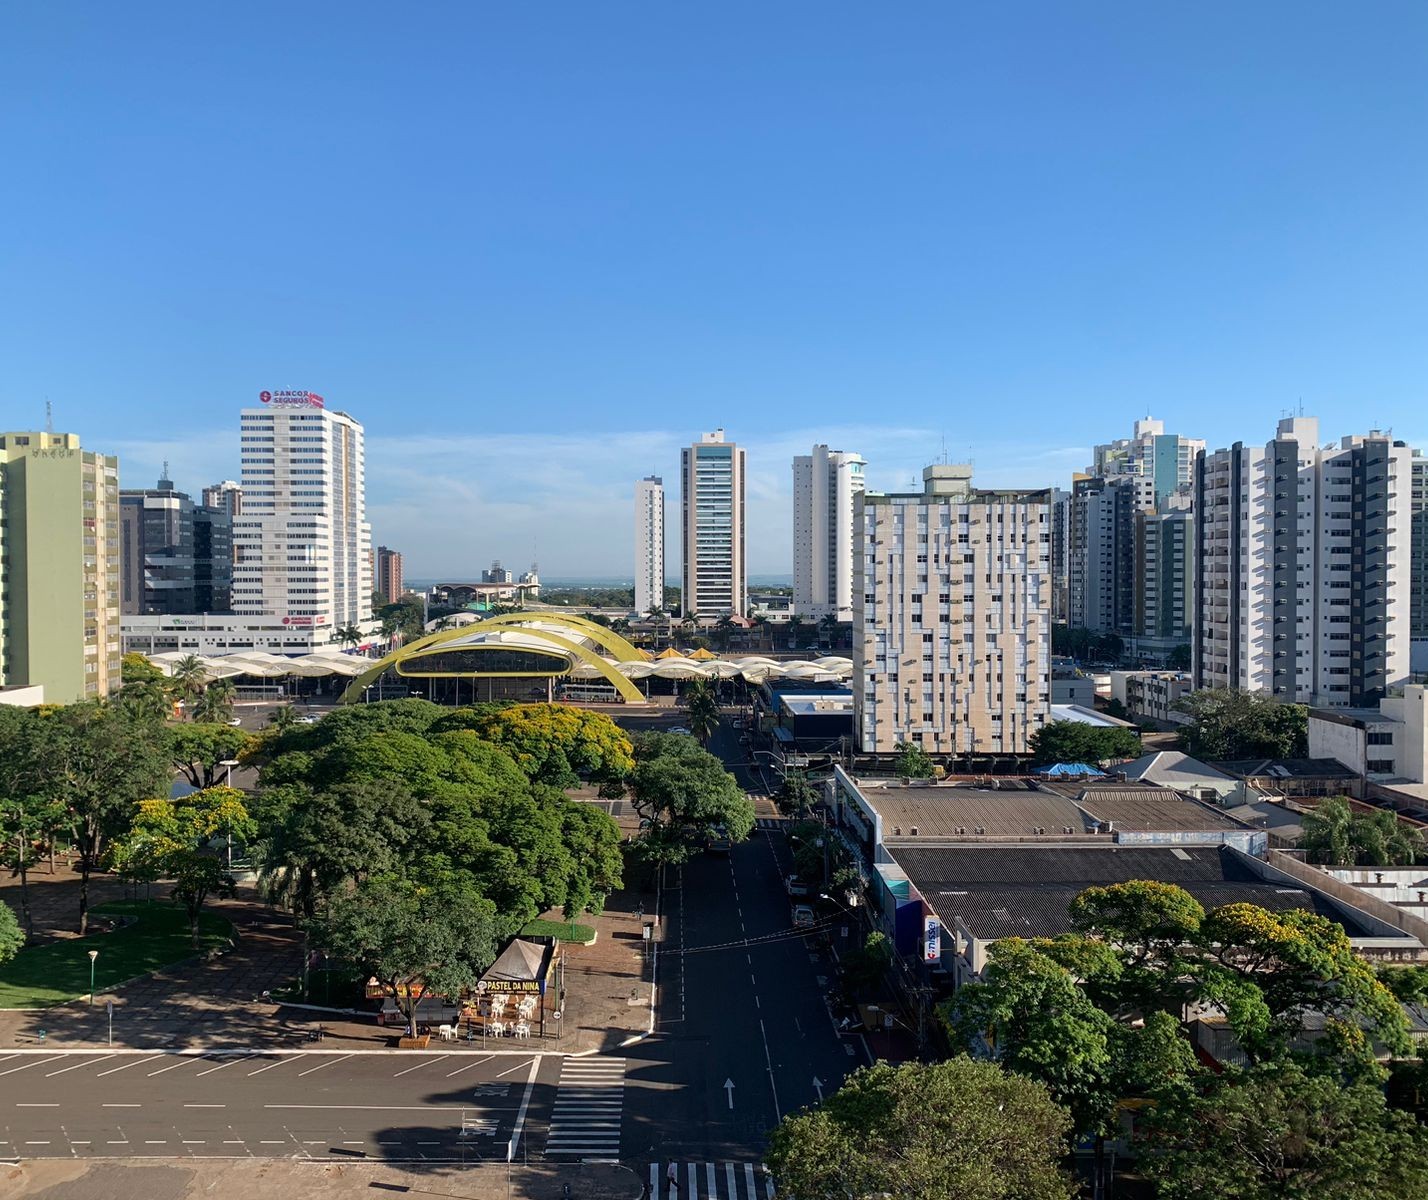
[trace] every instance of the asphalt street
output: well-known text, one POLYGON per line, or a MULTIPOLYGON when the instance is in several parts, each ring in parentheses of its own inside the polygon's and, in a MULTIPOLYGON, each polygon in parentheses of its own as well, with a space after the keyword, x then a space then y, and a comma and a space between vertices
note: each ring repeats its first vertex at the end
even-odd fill
MULTIPOLYGON (((700 854, 673 876, 665 898, 666 935, 661 947, 655 1036, 629 1049, 624 1152, 627 1161, 646 1159, 691 1162, 761 1159, 768 1135, 781 1117, 817 1101, 864 1061, 860 1041, 839 1036, 824 1000, 833 965, 820 939, 793 928, 791 905, 782 881, 791 864, 781 822, 764 815, 752 837, 726 855, 700 854)), ((748 788, 754 781, 746 771, 737 732, 725 724, 710 745, 748 788)))
MULTIPOLYGON (((367 1158, 388 1161, 504 1161, 512 1138, 551 1106, 561 1059, 532 1053, 298 1051, 283 1053, 190 1054, 27 1050, 0 1055, 0 1157, 260 1157, 367 1158)), ((523 1139, 516 1140, 518 1157, 524 1154, 523 1139)))

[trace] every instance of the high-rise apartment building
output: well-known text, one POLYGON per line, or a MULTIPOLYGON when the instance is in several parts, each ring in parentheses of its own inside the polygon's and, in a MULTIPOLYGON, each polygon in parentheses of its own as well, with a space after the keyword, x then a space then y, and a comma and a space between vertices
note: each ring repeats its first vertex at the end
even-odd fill
POLYGON ((1205 449, 1205 441, 1176 434, 1165 434, 1163 421, 1148 417, 1135 422, 1133 436, 1094 447, 1094 460, 1087 474, 1106 477, 1122 475, 1135 476, 1150 480, 1149 508, 1158 511, 1169 496, 1178 490, 1189 486, 1192 480, 1196 455, 1205 449))
POLYGON ((242 513, 242 488, 236 481, 225 480, 205 487, 202 492, 202 502, 205 507, 224 509, 231 520, 242 513))
POLYGON ((1411 595, 1410 610, 1411 614, 1412 670, 1416 673, 1428 672, 1428 456, 1416 448, 1411 454, 1411 595))
POLYGON ((1135 539, 1135 516, 1150 506, 1151 479, 1128 475, 1081 478, 1074 483, 1067 516, 1069 624, 1073 627, 1123 636, 1133 633, 1136 574, 1135 539))
POLYGON ((1046 491, 972 489, 970 465, 941 464, 925 468, 922 494, 885 495, 866 492, 855 500, 857 531, 853 608, 855 729, 863 752, 889 753, 901 742, 913 742, 932 754, 1026 754, 1030 736, 1048 720, 1050 708, 1050 493, 1046 491))
POLYGON ((401 553, 384 546, 378 546, 376 552, 376 589, 388 603, 396 603, 405 593, 403 566, 403 557, 401 553))
POLYGON ((1409 674, 1410 508, 1411 472, 1408 447, 1377 432, 1343 439, 1338 448, 1320 450, 1318 421, 1310 417, 1281 419, 1275 438, 1262 447, 1235 446, 1199 456, 1195 478, 1196 558, 1193 653, 1195 686, 1258 690, 1317 706, 1370 706, 1409 674))
POLYGON ((195 506, 193 511, 194 549, 194 611, 200 613, 224 614, 233 612, 232 598, 234 553, 233 546, 233 520, 226 508, 206 505, 195 506))
POLYGON ((311 632, 313 644, 324 644, 340 628, 370 622, 372 585, 370 528, 365 515, 364 431, 362 425, 347 414, 327 409, 321 397, 305 391, 262 392, 262 407, 244 409, 241 414, 242 513, 234 522, 234 609, 240 616, 276 618, 295 632, 311 632))
POLYGON ((724 439, 724 429, 717 430, 681 452, 683 557, 682 586, 682 612, 705 618, 745 615, 747 589, 745 546, 745 451, 724 439))
POLYGON ((635 585, 634 602, 635 610, 642 614, 664 609, 666 560, 665 547, 665 501, 662 477, 650 475, 637 482, 635 489, 635 585))
POLYGON ((816 620, 830 615, 840 621, 852 620, 854 499, 865 490, 865 461, 860 455, 834 450, 820 443, 808 454, 793 458, 793 612, 816 620))
POLYGON ((69 703, 106 696, 120 685, 120 512, 117 458, 82 450, 78 435, 43 432, 0 433, 0 686, 42 686, 47 703, 69 703))
POLYGON ((1177 493, 1179 506, 1160 513, 1140 512, 1135 515, 1134 639, 1137 653, 1164 654, 1191 642, 1195 563, 1194 518, 1187 492, 1177 493))
POLYGON ((225 508, 194 504, 189 495, 176 489, 172 479, 161 478, 154 489, 121 489, 121 613, 125 615, 177 615, 231 612, 232 564, 232 522, 225 508))

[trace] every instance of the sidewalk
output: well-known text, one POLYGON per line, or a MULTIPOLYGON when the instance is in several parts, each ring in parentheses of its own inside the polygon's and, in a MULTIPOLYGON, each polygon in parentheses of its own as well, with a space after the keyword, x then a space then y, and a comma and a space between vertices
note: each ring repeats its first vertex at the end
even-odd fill
MULTIPOLYGON (((92 1006, 84 999, 42 1009, 0 1011, 0 1048, 39 1044, 61 1048, 106 1046, 109 1033, 108 1003, 113 1002, 113 1045, 117 1048, 168 1049, 383 1048, 393 1044, 400 1030, 377 1026, 372 1014, 353 1015, 296 1005, 277 1005, 260 998, 299 977, 302 958, 301 935, 285 916, 261 904, 248 891, 240 899, 212 905, 212 910, 233 921, 240 934, 236 948, 210 960, 189 960, 96 996, 92 1006), (320 1025, 325 1039, 320 1043, 305 1040, 320 1025)), ((493 1047, 571 1054, 608 1052, 649 1030, 650 994, 636 893, 619 893, 601 916, 580 919, 599 931, 594 945, 564 944, 566 1004, 561 1022, 547 1021, 545 1038, 442 1042, 440 1050, 490 1051, 493 1047)))
POLYGON ((280 1159, 101 1160, 28 1160, 18 1165, 0 1164, 0 1196, 26 1200, 207 1200, 214 1196, 242 1196, 249 1200, 340 1200, 361 1195, 404 1194, 417 1198, 436 1197, 456 1200, 562 1200, 568 1184, 571 1200, 636 1200, 642 1193, 641 1183, 629 1169, 612 1164, 513 1166, 495 1164, 467 1167, 433 1163, 429 1169, 368 1164, 308 1162, 280 1159))

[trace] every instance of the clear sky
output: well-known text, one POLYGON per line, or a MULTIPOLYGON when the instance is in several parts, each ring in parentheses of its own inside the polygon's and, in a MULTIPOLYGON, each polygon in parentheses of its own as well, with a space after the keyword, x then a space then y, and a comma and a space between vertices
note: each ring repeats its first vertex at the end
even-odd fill
POLYGON ((57 426, 122 457, 124 484, 148 486, 165 457, 188 489, 237 472, 237 411, 263 388, 310 388, 366 423, 374 536, 407 552, 409 575, 467 575, 496 555, 518 567, 537 554, 545 575, 631 574, 633 480, 655 470, 677 495, 678 445, 719 424, 750 450, 752 572, 788 571, 790 457, 820 439, 867 456, 872 487, 900 489, 945 446, 989 484, 1054 484, 1147 412, 1214 445, 1267 439, 1280 412, 1301 402, 1329 438, 1379 425, 1422 444, 1428 432, 1428 3, 1403 2, 1019 3, 486 3, 65 2, 0 9, 0 426, 37 427, 49 397, 57 426))

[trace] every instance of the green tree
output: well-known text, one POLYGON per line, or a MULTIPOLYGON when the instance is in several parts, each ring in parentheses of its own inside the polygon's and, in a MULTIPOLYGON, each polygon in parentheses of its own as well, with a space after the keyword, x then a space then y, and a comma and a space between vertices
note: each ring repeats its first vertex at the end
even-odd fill
POLYGON ((1324 798, 1315 809, 1304 816, 1301 844, 1309 861, 1334 866, 1391 866, 1413 865, 1424 852, 1423 837, 1417 829, 1403 824, 1394 813, 1385 811, 1355 812, 1346 796, 1324 798))
POLYGON ((781 810, 801 818, 807 815, 808 810, 818 801, 818 791, 808 779, 806 773, 800 770, 792 770, 784 778, 780 785, 776 798, 781 810))
POLYGON ((580 777, 601 779, 625 776, 633 767, 632 747, 628 736, 605 714, 564 705, 545 704, 485 705, 450 713, 433 723, 433 733, 467 728, 486 741, 505 749, 530 780, 563 789, 578 785, 580 777))
POLYGON ((292 704, 280 704, 269 715, 265 728, 279 734, 285 733, 297 726, 297 715, 292 704))
POLYGON ((15 957, 24 944, 26 936, 15 916, 14 912, 5 903, 0 903, 0 965, 15 957))
POLYGON ((1053 721, 1034 732, 1029 741, 1037 765, 1052 765, 1058 763, 1078 763, 1099 764, 1138 756, 1142 749, 1138 733, 1133 728, 1096 726, 1074 721, 1053 721))
POLYGON ((496 955, 494 905, 467 883, 441 880, 427 887, 410 880, 379 876, 367 879, 350 890, 336 893, 315 921, 312 935, 315 945, 376 978, 406 1018, 408 1036, 416 1035, 418 1005, 427 994, 455 999, 472 989, 496 955))
POLYGON ((935 774, 935 767, 932 759, 917 743, 906 741, 895 743, 894 751, 897 756, 894 761, 893 768, 894 774, 904 778, 921 779, 933 778, 935 774))
POLYGON ((40 752, 45 763, 41 796, 63 806, 80 854, 79 933, 87 932, 90 876, 111 839, 128 833, 138 801, 169 793, 171 778, 167 728, 150 718, 141 717, 121 705, 90 701, 43 711, 38 730, 40 752))
POLYGON ((145 656, 135 651, 123 655, 121 671, 122 684, 116 698, 118 703, 138 717, 165 721, 172 711, 169 678, 145 656))
POLYGON ((193 723, 176 726, 170 731, 169 746, 170 762, 196 790, 213 786, 226 777, 227 769, 219 764, 227 760, 236 760, 257 741, 253 735, 237 727, 214 723, 193 723))
POLYGON ((232 896, 236 890, 234 878, 219 858, 216 843, 233 839, 245 841, 253 836, 256 827, 247 810, 245 795, 237 789, 216 785, 175 800, 159 799, 140 801, 128 835, 114 846, 111 859, 137 878, 173 879, 173 897, 186 908, 194 946, 199 947, 199 916, 209 896, 232 896))
POLYGON ((1170 670, 1181 671, 1189 671, 1192 665, 1192 646, 1188 643, 1176 645, 1167 656, 1166 664, 1170 670))
POLYGON ((1238 1200, 1380 1200, 1385 1197, 1422 1198, 1428 1195, 1428 1133, 1407 1114, 1387 1109, 1381 1088, 1309 1072, 1295 1063, 1279 1062, 1225 1075, 1174 1103, 1157 1104, 1145 1120, 1141 1168, 1155 1183, 1163 1200, 1199 1200, 1203 1197, 1234 1197, 1238 1200))
POLYGON ((174 695, 187 706, 203 691, 207 678, 207 668, 199 655, 187 654, 172 664, 170 675, 170 686, 174 695))
POLYGON ((855 1072, 821 1105, 786 1117, 771 1136, 767 1160, 782 1192, 803 1200, 868 1200, 879 1195, 934 1200, 1069 1200, 1076 1192, 1060 1166, 1069 1126, 1066 1113, 1055 1104, 1041 1085, 988 1063, 961 1057, 938 1063, 878 1064, 855 1072))
POLYGON ((20 881, 20 911, 27 934, 33 937, 33 919, 28 888, 28 869, 37 849, 49 843, 66 821, 66 808, 46 789, 48 768, 44 757, 42 717, 38 711, 14 706, 0 706, 0 864, 7 866, 20 881))
POLYGON ((682 702, 690 730, 703 747, 707 745, 720 721, 720 711, 711 686, 706 679, 690 679, 685 686, 682 702))
POLYGON ((737 783, 718 760, 693 741, 680 735, 644 734, 636 745, 636 764, 630 779, 633 806, 643 820, 639 846, 655 862, 677 864, 688 860, 696 846, 713 837, 722 827, 733 841, 743 840, 754 826, 754 807, 737 783))
POLYGON ((338 628, 335 632, 336 640, 344 646, 356 648, 362 641, 364 636, 361 629, 357 625, 349 624, 338 628))
POLYGON ((230 679, 217 679, 208 684, 197 697, 190 710, 192 720, 205 723, 224 723, 232 717, 234 708, 235 688, 230 679))
POLYGON ((1179 731, 1180 749, 1199 759, 1214 761, 1260 758, 1294 758, 1307 756, 1307 709, 1305 705, 1286 703, 1269 694, 1227 689, 1208 689, 1191 693, 1176 704, 1176 708, 1190 715, 1192 722, 1179 731))

